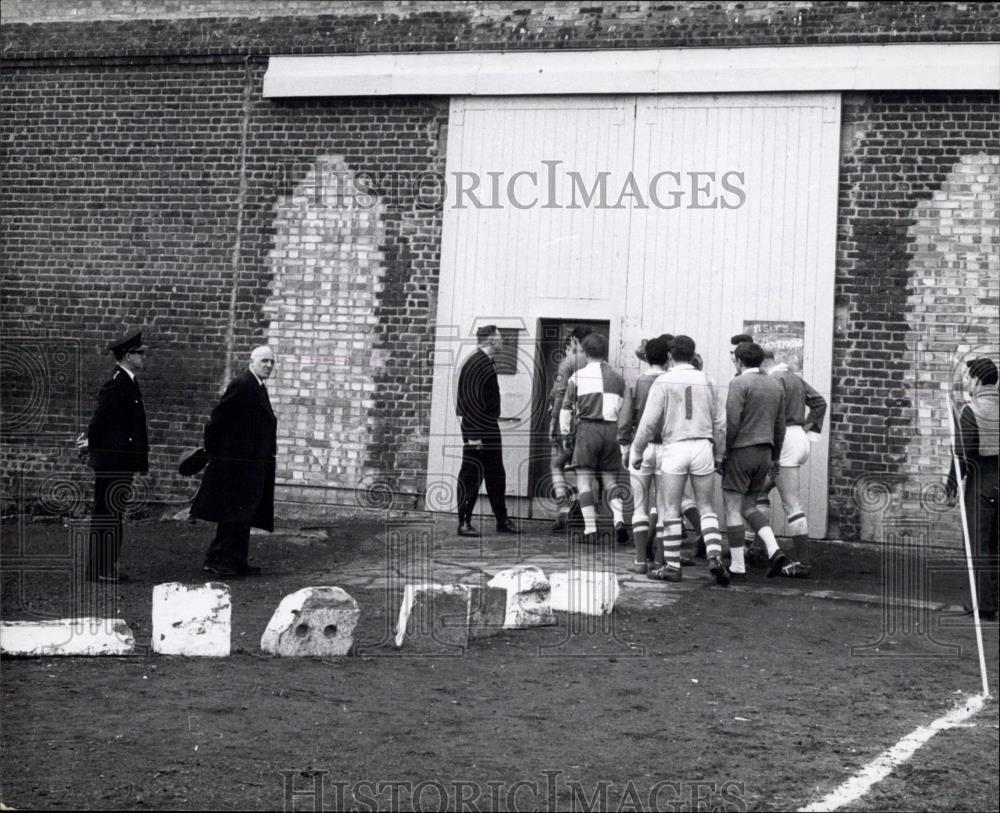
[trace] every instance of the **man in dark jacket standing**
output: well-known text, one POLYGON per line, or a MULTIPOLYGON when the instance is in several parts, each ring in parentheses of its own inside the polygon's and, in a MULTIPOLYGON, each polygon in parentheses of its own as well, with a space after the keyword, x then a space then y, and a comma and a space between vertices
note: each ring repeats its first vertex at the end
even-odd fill
POLYGON ((484 478, 492 510, 496 519, 497 531, 503 533, 517 533, 517 529, 508 518, 505 502, 506 477, 502 456, 502 445, 498 421, 500 413, 500 394, 495 364, 493 358, 502 347, 502 337, 495 324, 479 327, 476 334, 479 347, 464 364, 459 375, 456 413, 460 417, 463 440, 463 456, 458 478, 458 502, 459 536, 477 536, 478 532, 471 524, 471 518, 484 478))
POLYGON ((230 382, 218 405, 214 408, 204 434, 204 446, 211 459, 191 509, 191 517, 218 522, 217 532, 206 553, 204 571, 219 576, 257 575, 261 568, 248 564, 249 542, 251 526, 272 532, 276 450, 276 420, 265 385, 274 368, 275 356, 270 347, 265 345, 252 350, 248 369, 230 382))
POLYGON ((90 466, 95 470, 95 493, 89 541, 89 552, 86 575, 90 581, 109 582, 125 581, 128 577, 118 570, 118 559, 124 539, 124 519, 135 473, 148 473, 148 437, 143 399, 135 376, 142 370, 147 346, 143 344, 141 331, 111 345, 107 348, 114 356, 117 368, 111 378, 100 389, 96 408, 88 429, 86 443, 78 445, 89 453, 90 466))
MULTIPOLYGON (((1000 453, 1000 396, 998 392, 998 370, 992 359, 982 357, 966 362, 968 368, 965 378, 968 400, 960 409, 956 421, 955 452, 964 482, 964 503, 972 552, 975 557, 976 589, 981 619, 992 622, 996 620, 1000 566, 998 558, 998 505, 1000 494, 998 483, 998 457, 1000 453)), ((949 499, 953 504, 957 499, 958 478, 953 465, 947 487, 949 499)))

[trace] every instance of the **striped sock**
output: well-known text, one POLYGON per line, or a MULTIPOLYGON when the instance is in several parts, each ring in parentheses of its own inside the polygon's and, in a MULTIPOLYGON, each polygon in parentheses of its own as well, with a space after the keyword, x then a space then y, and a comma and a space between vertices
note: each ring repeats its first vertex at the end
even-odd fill
POLYGON ((579 501, 582 515, 584 520, 584 533, 589 534, 596 533, 597 529, 595 501, 592 491, 583 491, 581 490, 579 494, 579 501))
POLYGON ((654 561, 657 567, 664 565, 663 552, 663 546, 662 541, 664 537, 665 531, 664 523, 659 516, 657 518, 655 526, 651 526, 654 530, 652 547, 654 552, 654 561))
POLYGON ((730 571, 734 573, 746 573, 744 553, 744 526, 742 525, 727 526, 726 533, 732 559, 730 567, 730 571))
POLYGON ((664 563, 671 567, 681 568, 681 546, 683 535, 683 524, 680 518, 671 518, 664 523, 665 531, 662 542, 663 548, 664 563))
POLYGON ((717 515, 713 513, 707 513, 700 516, 700 524, 702 536, 705 543, 706 551, 706 556, 721 556, 722 550, 722 538, 717 515))

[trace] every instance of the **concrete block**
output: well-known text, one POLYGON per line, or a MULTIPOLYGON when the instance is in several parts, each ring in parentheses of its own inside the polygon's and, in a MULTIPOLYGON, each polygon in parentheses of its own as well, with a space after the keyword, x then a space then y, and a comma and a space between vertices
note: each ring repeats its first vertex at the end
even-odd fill
POLYGON ((169 655, 224 657, 230 655, 231 624, 231 595, 227 585, 213 582, 202 585, 189 585, 174 582, 156 585, 153 590, 152 615, 152 648, 155 653, 169 655))
POLYGON ((338 586, 306 587, 283 598, 269 622, 261 640, 261 648, 265 653, 288 657, 315 657, 346 656, 353 645, 353 634, 360 616, 360 610, 356 600, 338 586))
POLYGON ((481 639, 495 635, 502 631, 505 625, 507 601, 507 593, 505 589, 492 587, 470 586, 468 590, 469 596, 469 639, 474 640, 481 639))
POLYGON ((428 583, 406 584, 400 609, 394 646, 401 648, 405 640, 408 649, 429 654, 459 654, 468 646, 470 601, 469 588, 463 585, 448 585, 428 583))
POLYGON ((543 571, 535 566, 521 566, 504 570, 498 573, 488 582, 489 586, 504 589, 507 597, 506 601, 504 629, 518 629, 556 624, 556 620, 551 607, 551 586, 543 571))
POLYGON ((83 617, 79 618, 38 621, 15 621, 3 622, 0 626, 0 651, 3 655, 26 657, 70 656, 119 656, 132 654, 135 645, 133 633, 123 619, 113 618, 83 617))
POLYGON ((612 572, 580 570, 572 570, 552 573, 550 577, 551 591, 551 606, 552 610, 599 616, 611 613, 619 594, 619 587, 616 575, 612 572))

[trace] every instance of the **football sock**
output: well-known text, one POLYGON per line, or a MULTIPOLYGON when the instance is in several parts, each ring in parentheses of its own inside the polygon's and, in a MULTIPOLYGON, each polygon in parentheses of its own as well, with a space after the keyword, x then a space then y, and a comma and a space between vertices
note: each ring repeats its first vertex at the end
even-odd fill
POLYGON ((672 567, 680 568, 681 543, 683 538, 683 526, 680 518, 671 518, 664 523, 663 548, 664 563, 672 567))
POLYGON ((706 549, 706 556, 721 556, 722 550, 722 538, 719 526, 717 514, 711 513, 707 513, 700 516, 700 523, 701 533, 706 549))
POLYGON ((746 573, 744 553, 744 525, 737 525, 735 526, 727 526, 726 533, 730 548, 731 558, 730 571, 734 573, 746 573))
POLYGON ((580 491, 579 496, 579 501, 582 515, 584 520, 584 533, 589 534, 596 533, 597 529, 595 501, 592 491, 580 491))

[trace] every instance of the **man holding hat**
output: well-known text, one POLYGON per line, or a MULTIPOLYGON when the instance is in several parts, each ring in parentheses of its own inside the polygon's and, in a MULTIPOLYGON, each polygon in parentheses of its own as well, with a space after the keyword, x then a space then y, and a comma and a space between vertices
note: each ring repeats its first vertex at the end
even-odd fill
POLYGON ((219 576, 259 575, 261 568, 248 564, 249 542, 251 526, 272 532, 276 453, 276 418, 271 406, 265 382, 270 376, 276 363, 272 348, 264 344, 252 350, 248 368, 230 382, 218 405, 214 408, 204 434, 204 446, 209 457, 208 467, 190 512, 192 517, 218 523, 217 532, 206 553, 204 571, 219 576))
POLYGON ((88 428, 86 441, 78 444, 79 448, 87 450, 91 467, 95 473, 95 493, 89 541, 89 552, 86 575, 90 581, 115 582, 128 578, 118 570, 118 560, 124 537, 124 519, 134 474, 148 472, 148 440, 145 409, 136 376, 143 368, 145 350, 140 331, 108 346, 115 359, 117 367, 113 375, 100 389, 96 408, 88 428))
MULTIPOLYGON (((981 357, 968 362, 964 382, 969 398, 961 409, 957 419, 955 451, 965 482, 964 501, 972 553, 979 560, 976 566, 977 594, 981 618, 988 621, 996 621, 998 576, 998 455, 1000 451, 1000 396, 998 392, 998 368, 991 359, 981 357)), ((953 504, 957 496, 957 477, 953 465, 948 482, 948 497, 953 504)))

